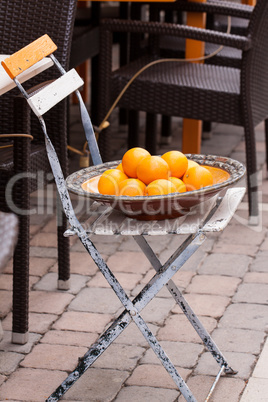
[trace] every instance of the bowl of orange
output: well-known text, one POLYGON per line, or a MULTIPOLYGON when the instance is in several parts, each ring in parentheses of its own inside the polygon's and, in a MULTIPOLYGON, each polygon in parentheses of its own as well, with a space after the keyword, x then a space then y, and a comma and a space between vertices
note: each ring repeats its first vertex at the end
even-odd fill
POLYGON ((243 164, 231 158, 211 155, 189 154, 185 155, 178 151, 170 151, 160 156, 151 155, 142 148, 132 148, 125 153, 122 159, 82 169, 70 175, 66 181, 68 190, 80 196, 88 197, 92 200, 109 205, 113 208, 120 211, 129 217, 141 220, 166 219, 175 218, 186 214, 201 203, 222 192, 239 181, 245 175, 245 168, 243 164))

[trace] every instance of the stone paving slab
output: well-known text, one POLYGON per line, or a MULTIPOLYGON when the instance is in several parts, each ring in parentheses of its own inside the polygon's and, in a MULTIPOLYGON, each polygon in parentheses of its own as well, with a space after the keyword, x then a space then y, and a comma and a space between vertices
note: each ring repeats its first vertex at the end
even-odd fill
POLYGON ((264 250, 266 251, 261 251, 257 254, 255 259, 252 264, 250 268, 251 271, 258 272, 268 272, 267 264, 268 252, 268 251, 264 250))
POLYGON ((227 307, 225 313, 219 322, 219 326, 225 328, 229 327, 236 328, 247 329, 261 331, 265 330, 268 323, 268 305, 255 304, 237 303, 231 305, 227 307))
POLYGON ((219 349, 223 351, 227 351, 245 353, 250 353, 256 355, 260 353, 266 335, 265 332, 251 330, 231 328, 217 328, 212 334, 213 339, 219 348, 219 349))
MULTIPOLYGON (((179 342, 161 341, 161 345, 166 353, 169 357, 174 365, 190 369, 196 365, 199 355, 203 352, 204 346, 198 344, 179 342)), ((141 364, 161 364, 160 360, 159 360, 151 349, 148 349, 140 361, 141 364)))
POLYGON ((229 244, 227 247, 226 253, 222 252, 216 253, 216 252, 207 256, 207 257, 198 271, 198 273, 202 274, 213 275, 218 275, 233 276, 238 278, 242 278, 248 270, 252 260, 249 256, 237 254, 229 253, 229 244))
POLYGON ((23 354, 29 354, 35 344, 40 340, 41 340, 41 335, 39 334, 33 333, 29 333, 29 338, 27 343, 23 345, 22 345, 11 343, 11 335, 12 335, 11 331, 5 331, 4 333, 4 337, 0 344, 0 350, 6 352, 13 352, 23 354))
POLYGON ((52 329, 62 330, 66 330, 83 332, 91 332, 96 333, 94 332, 100 333, 104 330, 105 326, 112 320, 112 316, 108 314, 101 314, 84 312, 76 311, 69 311, 65 312, 53 326, 52 329))
POLYGON ((42 343, 35 346, 31 352, 27 355, 21 363, 22 368, 23 367, 33 368, 37 369, 37 368, 53 370, 72 371, 78 363, 78 358, 82 356, 86 353, 87 349, 86 347, 81 347, 65 345, 58 345, 48 344, 42 343))
MULTIPOLYGON (((0 400, 36 402, 45 400, 63 380, 88 348, 110 324, 123 308, 80 242, 75 236, 70 239, 71 249, 71 286, 69 291, 58 291, 57 286, 57 273, 58 269, 55 227, 56 223, 54 211, 47 216, 43 214, 31 217, 30 280, 30 342, 25 345, 14 345, 10 344, 12 320, 11 308, 12 272, 12 262, 8 263, 0 280, 0 308, 4 310, 3 321, 4 339, 0 344, 0 356, 2 371, 0 375, 0 400)), ((174 277, 174 281, 232 366, 240 372, 235 376, 222 376, 210 401, 215 402, 239 402, 247 380, 254 393, 250 394, 247 386, 241 402, 255 402, 251 395, 258 395, 258 401, 267 395, 267 378, 262 375, 268 372, 264 343, 268 330, 267 276, 268 238, 268 217, 267 204, 263 208, 262 223, 257 227, 248 227, 247 222, 247 197, 224 232, 209 234, 205 242, 174 277)), ((179 402, 183 401, 173 381, 148 347, 147 343, 135 324, 131 323, 107 350, 69 391, 62 399, 75 402, 152 401, 179 402)), ((193 391, 199 401, 204 400, 219 368, 212 356, 203 346, 200 339, 167 290, 163 288, 157 296, 141 313, 152 331, 167 351, 179 372, 193 391)), ((133 238, 116 236, 91 236, 96 246, 129 295, 133 298, 155 273, 133 238)), ((202 142, 202 152, 217 154, 219 149, 225 154, 245 160, 243 130, 237 127, 230 131, 230 126, 216 125, 211 140, 202 142)), ((147 240, 163 264, 185 238, 184 236, 148 236, 147 240)), ((258 165, 264 160, 264 138, 262 125, 257 133, 258 165)), ((121 159, 125 134, 118 131, 114 140, 116 159, 121 159)), ((71 195, 81 216, 88 217, 84 200, 71 195)), ((268 202, 268 182, 262 180, 262 202, 268 202)), ((180 142, 180 136, 174 136, 171 147, 177 147, 180 142)), ((169 147, 160 146, 158 152, 167 151, 169 147)), ((31 200, 38 206, 38 200, 36 194, 31 200)))
MULTIPOLYGON (((162 366, 150 364, 139 364, 125 383, 128 385, 147 386, 159 388, 177 389, 176 385, 173 381, 170 376, 162 366)), ((191 372, 191 370, 182 368, 177 366, 176 368, 181 376, 185 381, 191 372)))
MULTIPOLYGON (((224 352, 223 354, 227 361, 229 365, 234 370, 238 371, 234 378, 240 378, 245 380, 249 378, 253 368, 256 363, 256 356, 252 354, 246 353, 228 352, 224 352)), ((209 352, 204 352, 200 358, 197 365, 194 370, 194 374, 199 375, 207 375, 216 376, 220 369, 220 367, 209 352)))
MULTIPOLYGON (((29 332, 43 334, 48 331, 48 330, 53 323, 58 317, 57 315, 51 314, 43 314, 29 313, 29 332)), ((12 315, 10 312, 2 322, 3 326, 4 331, 11 331, 12 329, 12 315)))
POLYGON ((83 288, 77 296, 69 305, 69 310, 78 311, 91 312, 107 314, 115 314, 121 306, 120 302, 111 288, 83 288))
MULTIPOLYGON (((141 332, 135 324, 135 323, 131 322, 127 328, 115 339, 115 343, 130 345, 135 345, 144 347, 148 347, 148 343, 144 337, 141 332)), ((159 329, 159 327, 153 324, 148 323, 148 326, 151 332, 155 335, 156 335, 159 329)))
MULTIPOLYGON (((223 296, 197 294, 189 293, 185 294, 185 298, 197 316, 209 316, 215 318, 219 318, 223 315, 226 308, 230 302, 230 298, 223 296)), ((172 310, 172 312, 177 313, 182 313, 181 309, 177 305, 172 310)))
POLYGON ((239 288, 233 299, 234 302, 245 303, 258 303, 263 305, 267 305, 268 303, 268 284, 263 284, 257 283, 259 284, 251 283, 245 283, 247 284, 242 284, 239 288))
POLYGON ((66 372, 53 370, 46 370, 27 368, 19 368, 10 376, 9 381, 5 382, 1 387, 0 396, 2 400, 11 400, 33 402, 43 402, 65 378, 67 374, 66 372))
POLYGON ((107 264, 113 272, 137 273, 143 273, 147 271, 151 266, 149 262, 142 252, 117 251, 107 259, 107 264))
POLYGON ((83 346, 88 348, 96 341, 98 337, 98 333, 83 332, 75 331, 61 330, 63 331, 57 330, 49 330, 43 337, 40 341, 42 343, 60 345, 83 346))
POLYGON ((265 402, 267 401, 268 389, 268 383, 267 379, 261 378, 250 378, 245 392, 240 400, 242 402, 251 402, 255 400, 259 402, 265 402))
POLYGON ((187 294, 191 292, 193 293, 208 294, 212 295, 233 296, 235 293, 237 288, 241 281, 240 279, 232 277, 216 275, 196 275, 193 279, 190 285, 186 289, 187 294))
POLYGON ((0 290, 0 318, 5 317, 11 309, 12 305, 12 291, 0 290))
POLYGON ((71 301, 74 297, 74 296, 63 291, 54 292, 38 291, 31 291, 29 297, 29 310, 32 312, 37 313, 60 314, 62 314, 71 301))
MULTIPOLYGON (((34 289, 37 290, 46 291, 50 291, 54 292, 58 291, 57 285, 58 279, 58 274, 54 273, 55 272, 51 272, 44 275, 41 280, 40 280, 35 284, 34 289)), ((83 275, 71 274, 70 277, 70 288, 66 291, 64 291, 65 293, 78 294, 80 290, 86 286, 86 284, 90 277, 83 275)))
MULTIPOLYGON (((185 315, 181 314, 174 314, 169 316, 165 322, 165 325, 159 329, 158 336, 158 340, 163 340, 179 342, 202 343, 201 339, 193 327, 188 320, 185 315)), ((217 321, 211 317, 202 316, 200 320, 205 328, 210 334, 214 330, 217 325, 217 321)))
POLYGON ((106 352, 101 355, 94 364, 94 367, 127 371, 132 371, 136 367, 137 363, 142 357, 146 350, 142 347, 134 345, 113 344, 109 346, 106 352))
POLYGON ((5 375, 10 375, 16 369, 18 365, 24 357, 24 355, 20 353, 12 352, 0 352, 0 374, 5 375))
POLYGON ((167 389, 142 386, 127 386, 122 389, 119 393, 115 399, 116 402, 127 402, 125 401, 138 402, 142 401, 145 402, 164 402, 162 401, 169 402, 173 402, 178 398, 179 392, 175 390, 167 389))
MULTIPOLYGON (((210 399, 210 402, 237 402, 240 400, 240 396, 246 383, 242 379, 238 379, 225 376, 227 377, 221 377, 210 399)), ((190 378, 187 382, 187 384, 190 388, 199 401, 204 401, 207 396, 214 381, 215 377, 206 376, 202 375, 197 375, 190 378)), ((184 402, 185 400, 182 396, 178 398, 178 402, 184 402)), ((252 400, 247 402, 254 402, 252 400)))
MULTIPOLYGON (((115 276, 121 285, 125 290, 131 290, 136 287, 138 283, 142 280, 142 276, 141 274, 131 273, 117 272, 115 276)), ((91 287, 102 288, 109 288, 110 286, 104 277, 101 272, 97 272, 95 276, 91 279, 88 281, 87 286, 91 288, 91 287)))
POLYGON ((90 395, 90 401, 95 402, 105 401, 109 401, 113 400, 120 390, 124 382, 125 382, 129 375, 128 371, 123 371, 108 369, 101 369, 92 367, 75 383, 69 391, 62 399, 71 401, 73 400, 84 401, 86 396, 87 399, 90 395))

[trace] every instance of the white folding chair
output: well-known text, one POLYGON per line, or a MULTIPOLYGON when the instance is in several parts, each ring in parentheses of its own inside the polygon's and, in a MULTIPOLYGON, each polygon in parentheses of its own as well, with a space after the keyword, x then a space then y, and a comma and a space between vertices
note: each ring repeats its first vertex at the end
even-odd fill
MULTIPOLYGON (((110 206, 104 206, 97 202, 93 202, 89 210, 90 218, 86 225, 81 224, 75 214, 70 198, 68 188, 78 194, 86 195, 81 185, 92 171, 92 167, 76 172, 67 179, 67 187, 65 182, 57 156, 48 135, 43 115, 59 101, 73 92, 77 94, 81 109, 81 116, 93 162, 95 175, 105 170, 107 164, 102 164, 96 140, 89 116, 78 89, 84 83, 74 69, 66 73, 52 54, 56 47, 47 34, 13 55, 4 61, 3 66, 19 88, 27 100, 31 108, 38 118, 44 133, 48 156, 65 213, 70 223, 70 228, 64 235, 77 235, 83 245, 102 273, 124 307, 124 311, 120 315, 90 348, 80 361, 75 369, 50 396, 47 401, 57 401, 71 387, 133 320, 146 340, 176 384, 181 393, 188 402, 197 400, 170 360, 140 314, 142 310, 157 294, 165 285, 198 334, 205 345, 219 365, 219 371, 208 395, 206 401, 209 399, 222 373, 231 374, 237 373, 228 364, 225 358, 215 343, 172 280, 173 275, 178 271, 206 239, 206 233, 222 231, 229 223, 245 192, 243 187, 228 188, 221 198, 217 193, 194 209, 194 213, 188 213, 175 219, 141 221, 125 215, 110 206), (131 300, 108 266, 90 238, 91 234, 104 235, 132 235, 152 265, 156 272, 152 279, 148 282, 137 296, 131 300), (18 74, 45 56, 49 56, 57 67, 62 75, 50 85, 46 86, 30 97, 16 78, 18 74), (177 251, 162 265, 158 258, 146 240, 144 235, 168 235, 187 235, 186 239, 179 245, 177 251)), ((230 165, 236 172, 234 183, 245 174, 245 167, 238 162, 229 159, 230 165)))

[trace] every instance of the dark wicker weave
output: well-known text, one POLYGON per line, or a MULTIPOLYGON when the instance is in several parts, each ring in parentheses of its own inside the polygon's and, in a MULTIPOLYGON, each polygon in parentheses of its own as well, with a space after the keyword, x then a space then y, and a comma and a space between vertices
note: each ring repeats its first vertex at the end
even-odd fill
MULTIPOLYGON (((256 172, 256 155, 254 127, 268 117, 268 81, 267 77, 268 59, 267 43, 268 29, 268 2, 264 0, 259 0, 253 11, 242 6, 241 12, 238 4, 221 1, 208 4, 211 12, 245 18, 250 17, 248 33, 246 37, 172 24, 153 22, 107 20, 102 22, 101 33, 100 74, 101 78, 99 83, 100 97, 102 101, 99 105, 99 121, 103 118, 112 102, 132 76, 149 61, 160 58, 156 52, 157 46, 152 47, 154 53, 138 59, 114 72, 111 72, 112 39, 112 32, 144 32, 155 38, 161 35, 195 39, 236 48, 242 50, 241 69, 212 65, 171 62, 158 64, 143 72, 130 86, 118 105, 130 110, 143 111, 153 114, 161 114, 229 124, 243 126, 245 131, 248 185, 249 211, 250 217, 258 216, 256 172)), ((110 157, 109 152, 112 136, 109 129, 100 135, 100 145, 102 154, 107 161, 110 157)), ((147 131, 147 137, 146 146, 156 143, 154 130, 147 131)), ((188 3, 194 11, 203 11, 202 3, 188 3)))
MULTIPOLYGON (((241 50, 225 46, 219 53, 212 58, 208 58, 205 62, 208 64, 212 64, 226 66, 228 67, 241 68, 241 60, 242 54, 241 50)), ((184 57, 185 47, 185 39, 174 37, 166 37, 162 36, 160 40, 161 57, 184 57)), ((207 12, 207 28, 218 31, 225 32, 227 31, 228 15, 218 15, 214 13, 210 13, 210 3, 215 3, 215 0, 208 0, 204 7, 201 5, 207 12)), ((247 15, 242 15, 246 18, 231 17, 231 33, 239 35, 247 35, 248 23, 253 7, 243 5, 239 5, 241 11, 246 11, 247 15)), ((172 16, 176 16, 178 8, 182 13, 182 2, 176 2, 174 3, 152 3, 151 8, 151 19, 158 21, 160 17, 160 13, 172 13, 172 16)), ((162 138, 171 136, 171 116, 163 116, 162 121, 162 138)), ((205 46, 205 56, 214 52, 218 49, 218 44, 206 43, 205 46)), ((205 122, 203 126, 204 131, 211 131, 211 126, 209 122, 205 122)), ((192 7, 191 3, 190 5, 185 5, 186 8, 192 7)), ((200 9, 200 5, 193 5, 200 9)), ((167 22, 173 22, 172 20, 167 22)))
MULTIPOLYGON (((23 47, 44 34, 47 33, 58 46, 55 55, 65 69, 68 69, 70 52, 77 0, 41 0, 37 1, 27 0, 0 0, 0 43, 2 54, 11 54, 23 47)), ((14 141, 14 149, 0 150, 1 159, 0 170, 0 210, 9 210, 4 193, 9 179, 19 172, 28 172, 35 173, 39 171, 44 172, 44 178, 50 170, 44 145, 43 136, 39 123, 36 117, 32 115, 31 128, 27 119, 29 110, 24 99, 16 96, 20 93, 17 88, 0 97, 0 127, 1 133, 30 133, 35 137, 31 144, 28 139, 22 138, 14 141), (16 97, 16 111, 12 109, 16 97)), ((29 215, 19 215, 19 237, 14 256, 13 285, 13 333, 26 334, 28 330, 28 300, 29 278, 29 215)), ((66 99, 46 114, 47 130, 57 151, 65 176, 68 172, 67 147, 67 103, 66 99)), ((60 224, 58 228, 58 255, 59 279, 66 281, 70 277, 69 258, 69 241, 62 236, 67 224, 65 216, 59 211, 58 216, 60 224)), ((16 182, 13 200, 18 208, 24 210, 29 210, 29 193, 37 189, 37 180, 22 179, 16 182)), ((40 82, 60 76, 58 70, 54 67, 26 83, 23 87, 28 88, 40 82)))

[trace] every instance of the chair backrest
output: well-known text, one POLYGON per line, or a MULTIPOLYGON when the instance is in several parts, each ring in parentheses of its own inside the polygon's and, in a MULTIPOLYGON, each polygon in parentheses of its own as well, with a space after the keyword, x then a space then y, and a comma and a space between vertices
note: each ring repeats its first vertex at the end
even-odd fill
POLYGON ((248 35, 252 40, 252 47, 250 51, 243 53, 242 70, 241 76, 242 90, 247 90, 251 101, 251 106, 254 126, 268 117, 268 48, 268 44, 267 40, 268 36, 268 0, 258 0, 251 17, 248 28, 248 35))
MULTIPOLYGON (((77 0, 40 0, 36 1, 30 0, 0 0, 0 50, 1 54, 12 54, 41 36, 47 33, 57 45, 58 49, 55 53, 55 55, 64 68, 68 70, 74 22, 76 10, 77 0)), ((0 119, 1 123, 0 132, 5 133, 14 132, 12 123, 13 119, 13 97, 20 92, 16 89, 0 97, 0 108, 1 112, 0 119)), ((43 81, 58 77, 58 70, 49 69, 48 72, 44 72, 34 79, 27 83, 28 87, 33 86, 43 81)))

